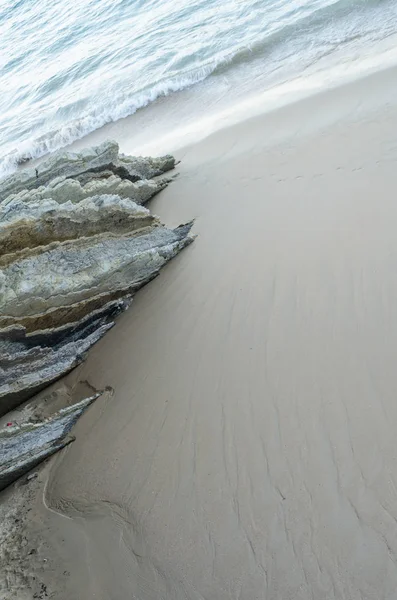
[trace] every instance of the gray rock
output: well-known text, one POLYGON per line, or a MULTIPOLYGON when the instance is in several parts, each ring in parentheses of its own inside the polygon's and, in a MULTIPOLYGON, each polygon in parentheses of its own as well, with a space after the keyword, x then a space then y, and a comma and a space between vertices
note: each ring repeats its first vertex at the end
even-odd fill
POLYGON ((19 170, 0 182, 0 201, 4 201, 10 194, 18 193, 23 190, 29 190, 48 185, 51 180, 61 177, 78 178, 79 183, 83 186, 98 174, 103 172, 112 173, 120 178, 134 182, 144 179, 149 179, 163 174, 176 166, 174 157, 168 156, 157 158, 131 157, 118 157, 119 148, 117 142, 107 141, 99 146, 87 149, 78 153, 62 151, 56 152, 36 167, 19 170))
POLYGON ((151 179, 171 170, 175 167, 175 159, 170 154, 160 158, 142 157, 130 157, 125 155, 121 155, 117 163, 118 171, 112 169, 114 173, 123 177, 123 173, 128 172, 128 176, 124 177, 129 180, 133 181, 137 181, 141 179, 151 179))
POLYGON ((129 299, 110 302, 98 309, 91 312, 78 322, 70 322, 60 327, 28 333, 21 325, 12 326, 0 331, 0 416, 8 412, 33 395, 69 371, 82 361, 86 352, 97 341, 113 326, 115 317, 122 311, 126 310, 130 303, 129 299))
POLYGON ((131 295, 141 287, 143 283, 140 283, 135 286, 128 285, 128 289, 114 289, 101 294, 96 294, 82 301, 67 305, 54 307, 31 315, 23 315, 19 317, 2 315, 0 318, 0 331, 3 332, 10 327, 21 327, 28 334, 55 329, 67 326, 82 319, 87 315, 91 315, 105 307, 108 303, 115 302, 119 299, 124 302, 127 302, 131 295))
POLYGON ((52 348, 47 346, 41 346, 25 349, 23 344, 11 342, 0 344, 1 361, 0 366, 0 416, 4 415, 55 381, 81 363, 87 350, 94 344, 112 327, 114 323, 107 323, 95 328, 88 336, 82 331, 79 339, 75 339, 52 348))
POLYGON ((150 280, 168 260, 172 258, 194 239, 189 235, 192 223, 171 230, 164 227, 156 227, 144 235, 113 236, 109 234, 91 238, 83 238, 74 241, 55 244, 44 251, 38 249, 38 252, 11 263, 0 272, 0 314, 15 316, 30 315, 55 307, 75 303, 101 293, 107 292, 113 289, 126 289, 150 280))
POLYGON ((25 256, 12 261, 0 271, 0 299, 1 325, 8 326, 0 335, 0 415, 12 409, 72 369, 82 361, 87 350, 106 333, 111 326, 116 312, 127 304, 123 301, 115 302, 115 298, 126 297, 157 275, 161 267, 193 240, 189 234, 191 223, 173 230, 162 227, 148 228, 147 233, 136 235, 120 235, 102 234, 34 249, 25 256), (29 316, 35 325, 28 332, 21 327, 29 316), (48 311, 52 315, 48 321, 48 311))
POLYGON ((37 203, 46 200, 51 199, 61 204, 68 202, 76 203, 88 197, 105 194, 119 195, 122 198, 128 198, 139 204, 144 204, 168 185, 168 181, 164 178, 155 181, 149 180, 141 180, 134 183, 130 181, 119 177, 110 172, 109 176, 105 178, 99 178, 93 177, 83 186, 78 180, 72 178, 58 177, 50 181, 47 186, 40 186, 39 188, 30 190, 24 189, 7 197, 1 205, 7 205, 16 201, 21 201, 27 204, 32 203, 37 203))
MULTIPOLYGON (((0 347, 4 353, 8 344, 19 344, 21 349, 25 350, 39 346, 45 346, 54 348, 66 343, 80 339, 82 331, 87 335, 93 331, 101 325, 112 322, 118 315, 129 307, 131 302, 131 297, 124 297, 124 298, 108 302, 97 309, 88 311, 85 317, 78 321, 74 321, 69 318, 68 322, 60 326, 41 329, 35 328, 34 332, 29 332, 26 328, 19 324, 12 325, 0 330, 0 347)), ((3 360, 0 356, 0 366, 3 360)))
POLYGON ((105 232, 116 234, 130 233, 142 229, 156 225, 158 221, 148 210, 128 199, 124 199, 114 195, 103 195, 86 198, 77 204, 68 201, 60 205, 51 199, 28 203, 16 199, 5 205, 0 205, 0 255, 14 253, 20 250, 44 246, 56 241, 62 241, 92 236, 105 232))
POLYGON ((60 176, 72 176, 92 169, 101 168, 105 165, 114 162, 118 160, 118 144, 114 142, 106 142, 96 147, 89 148, 79 153, 62 151, 56 152, 38 166, 37 169, 33 167, 17 171, 0 182, 0 200, 3 199, 11 193, 15 193, 23 189, 29 189, 36 188, 42 185, 46 185, 50 180, 60 176))
POLYGON ((92 402, 102 394, 98 393, 58 412, 42 423, 30 423, 3 429, 0 433, 0 491, 34 468, 42 461, 70 443, 73 439, 69 434, 74 424, 92 402))
POLYGON ((146 158, 119 157, 117 143, 109 142, 76 154, 65 152, 57 153, 41 164, 37 174, 33 169, 18 172, 0 183, 0 191, 8 196, 0 203, 0 416, 13 409, 78 365, 90 347, 99 340, 114 323, 115 316, 127 307, 133 294, 156 276, 164 265, 193 240, 190 234, 191 222, 172 230, 167 228, 141 204, 168 184, 164 179, 156 182, 147 179, 173 168, 175 162, 172 157, 146 158), (106 195, 97 191, 118 192, 106 195))

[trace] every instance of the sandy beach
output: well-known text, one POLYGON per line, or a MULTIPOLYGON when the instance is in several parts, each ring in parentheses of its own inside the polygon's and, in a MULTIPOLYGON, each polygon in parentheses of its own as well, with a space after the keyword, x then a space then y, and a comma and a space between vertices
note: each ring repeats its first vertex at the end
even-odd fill
POLYGON ((391 69, 225 128, 202 141, 177 152, 179 177, 151 203, 151 209, 171 226, 195 219, 196 241, 163 270, 160 276, 137 294, 130 309, 66 381, 72 387, 84 381, 99 389, 110 385, 114 393, 97 401, 75 426, 76 441, 49 462, 41 475, 27 538, 42 540, 34 561, 46 561, 41 574, 50 598, 66 600, 230 600, 382 600, 395 600, 397 585, 397 369, 397 253, 395 184, 397 152, 396 69, 391 69))

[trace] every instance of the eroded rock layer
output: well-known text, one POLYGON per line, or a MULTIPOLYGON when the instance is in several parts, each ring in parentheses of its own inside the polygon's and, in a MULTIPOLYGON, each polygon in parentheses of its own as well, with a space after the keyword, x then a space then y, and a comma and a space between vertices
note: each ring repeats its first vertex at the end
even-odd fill
POLYGON ((49 418, 37 423, 28 423, 11 427, 0 432, 0 445, 2 450, 0 476, 0 491, 36 466, 46 458, 64 447, 73 440, 69 433, 74 424, 89 405, 101 395, 98 393, 56 413, 49 418))
POLYGON ((58 152, 52 155, 45 161, 40 164, 37 168, 33 167, 18 171, 0 182, 0 201, 4 199, 11 194, 15 194, 25 190, 30 190, 46 186, 52 181, 52 185, 56 184, 55 179, 61 177, 74 178, 83 185, 98 178, 107 177, 113 174, 118 176, 122 179, 133 182, 146 179, 151 179, 174 168, 176 162, 172 156, 168 156, 157 158, 129 157, 119 154, 119 148, 117 142, 105 142, 99 146, 87 149, 79 153, 65 152, 58 152))
MULTIPOLYGON (((175 160, 169 156, 156 159, 119 156, 117 143, 108 142, 77 154, 66 152, 57 153, 37 167, 19 171, 0 182, 0 416, 6 414, 79 364, 90 347, 112 327, 116 315, 127 308, 135 291, 155 277, 163 266, 191 241, 191 223, 169 230, 142 204, 164 188, 171 180, 151 178, 164 174, 175 166, 175 160)), ((29 451, 36 461, 36 456, 48 456, 38 435, 36 453, 34 440, 37 428, 29 429, 29 451)), ((0 483, 13 480, 12 464, 20 465, 17 450, 11 465, 0 464, 0 483)), ((13 452, 18 446, 18 430, 12 439, 13 452)), ((0 437, 0 446, 9 437, 0 437)), ((26 436, 26 429, 21 430, 21 436, 26 436)), ((51 449, 59 446, 50 443, 51 449)))

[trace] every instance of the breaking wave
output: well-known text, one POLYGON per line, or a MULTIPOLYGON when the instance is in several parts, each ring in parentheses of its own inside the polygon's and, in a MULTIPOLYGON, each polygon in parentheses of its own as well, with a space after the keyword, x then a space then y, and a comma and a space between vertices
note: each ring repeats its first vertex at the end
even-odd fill
POLYGON ((392 0, 302 0, 292 3, 288 0, 248 0, 243 3, 225 3, 220 0, 149 0, 145 4, 138 0, 82 0, 66 9, 63 3, 45 0, 39 5, 28 0, 9 0, 5 11, 0 7, 3 34, 0 40, 0 67, 0 176, 10 172, 20 164, 66 146, 107 124, 131 115, 164 97, 199 84, 210 78, 220 80, 233 78, 233 88, 238 89, 241 80, 251 68, 253 82, 260 80, 261 87, 276 85, 344 47, 359 51, 367 45, 397 32, 397 4, 392 0), (40 32, 41 44, 37 45, 37 32, 40 32), (274 79, 274 73, 279 74, 279 82, 274 79))

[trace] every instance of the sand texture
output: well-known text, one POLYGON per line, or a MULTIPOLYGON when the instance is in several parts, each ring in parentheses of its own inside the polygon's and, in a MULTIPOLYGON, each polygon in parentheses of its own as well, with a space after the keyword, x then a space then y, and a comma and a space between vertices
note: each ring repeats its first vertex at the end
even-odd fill
POLYGON ((181 152, 180 177, 149 205, 151 210, 171 226, 195 219, 196 242, 164 268, 161 276, 138 293, 132 307, 91 351, 86 362, 67 377, 71 387, 83 379, 99 389, 110 386, 115 390, 111 401, 98 400, 75 426, 76 441, 54 458, 45 491, 45 505, 37 508, 45 541, 52 540, 53 561, 44 578, 50 597, 65 600, 310 600, 394 600, 397 596, 397 291, 396 110, 394 70, 233 126, 181 152))

